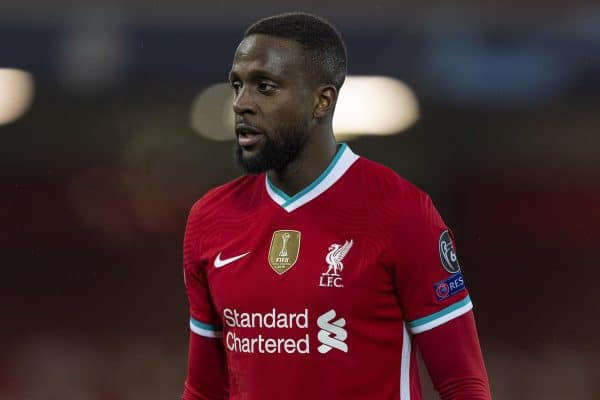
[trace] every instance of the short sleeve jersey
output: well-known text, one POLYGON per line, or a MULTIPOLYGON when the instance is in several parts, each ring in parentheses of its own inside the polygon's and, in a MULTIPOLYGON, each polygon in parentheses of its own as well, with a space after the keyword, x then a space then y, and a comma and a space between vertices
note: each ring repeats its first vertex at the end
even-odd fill
POLYGON ((196 334, 222 341, 226 351, 229 380, 230 399, 260 400, 271 399, 417 400, 421 398, 417 364, 412 341, 413 336, 436 327, 469 311, 472 307, 455 252, 451 233, 427 195, 389 169, 355 154, 346 144, 342 144, 328 167, 310 186, 293 196, 288 196, 271 183, 266 174, 245 176, 212 190, 194 205, 189 215, 184 241, 184 273, 191 314, 190 328, 196 334))

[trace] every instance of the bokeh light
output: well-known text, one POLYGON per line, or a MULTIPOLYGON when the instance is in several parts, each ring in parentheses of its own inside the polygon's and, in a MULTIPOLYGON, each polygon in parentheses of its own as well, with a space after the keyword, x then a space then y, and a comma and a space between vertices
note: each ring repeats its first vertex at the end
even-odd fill
POLYGON ((400 81, 391 77, 375 76, 349 76, 341 90, 334 115, 333 128, 336 135, 386 135, 399 133, 414 124, 418 117, 418 103, 415 95, 409 87, 400 81))
POLYGON ((25 114, 32 102, 34 93, 34 80, 32 75, 25 71, 9 68, 0 68, 0 125, 10 123, 16 120, 25 114))
POLYGON ((193 129, 202 136, 214 140, 221 141, 234 139, 234 116, 232 107, 233 93, 229 84, 223 83, 219 83, 210 86, 202 91, 196 98, 193 103, 190 116, 190 122, 193 129))

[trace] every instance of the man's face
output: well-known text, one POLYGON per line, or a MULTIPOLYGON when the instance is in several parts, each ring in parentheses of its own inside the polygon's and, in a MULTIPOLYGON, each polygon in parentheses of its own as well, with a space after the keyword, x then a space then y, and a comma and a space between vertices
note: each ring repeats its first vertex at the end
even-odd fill
POLYGON ((269 170, 283 170, 299 153, 314 122, 313 109, 315 104, 313 93, 315 82, 311 82, 307 68, 307 58, 300 44, 293 40, 258 34, 245 38, 237 48, 229 78, 234 91, 233 109, 235 113, 237 142, 236 147, 236 162, 248 173, 258 173, 269 170))

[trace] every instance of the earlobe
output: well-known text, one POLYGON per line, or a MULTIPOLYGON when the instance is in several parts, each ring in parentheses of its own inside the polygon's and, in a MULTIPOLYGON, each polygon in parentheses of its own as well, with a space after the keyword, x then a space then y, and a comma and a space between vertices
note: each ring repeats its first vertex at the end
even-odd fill
POLYGON ((325 117, 331 114, 335 106, 337 99, 337 92, 336 88, 332 85, 321 86, 319 90, 318 96, 314 110, 314 118, 320 119, 325 117))

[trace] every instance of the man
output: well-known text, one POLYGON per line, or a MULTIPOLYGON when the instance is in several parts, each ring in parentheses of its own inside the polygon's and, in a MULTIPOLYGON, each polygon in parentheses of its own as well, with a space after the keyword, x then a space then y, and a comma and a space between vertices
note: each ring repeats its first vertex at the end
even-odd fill
POLYGON ((191 313, 188 372, 183 400, 233 399, 258 400, 278 399, 412 400, 421 399, 415 348, 419 348, 434 384, 443 399, 490 399, 489 389, 469 299, 449 231, 428 196, 390 170, 353 153, 346 144, 336 145, 332 130, 332 115, 346 72, 346 49, 337 31, 326 21, 308 14, 292 13, 265 18, 250 27, 236 50, 229 78, 235 95, 233 105, 236 118, 237 162, 248 174, 209 192, 191 208, 184 240, 184 272, 191 313))

